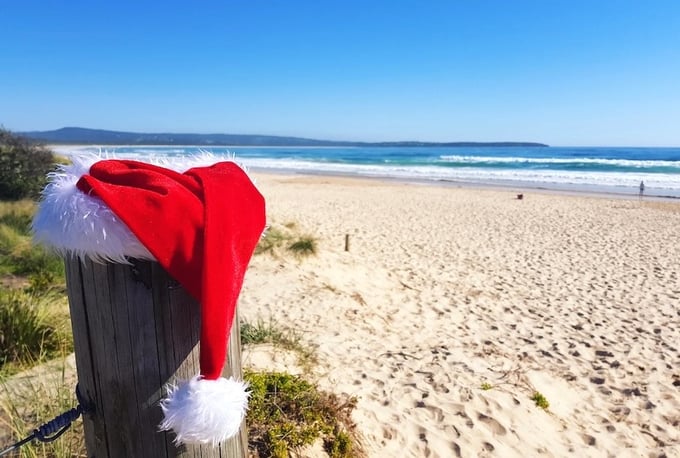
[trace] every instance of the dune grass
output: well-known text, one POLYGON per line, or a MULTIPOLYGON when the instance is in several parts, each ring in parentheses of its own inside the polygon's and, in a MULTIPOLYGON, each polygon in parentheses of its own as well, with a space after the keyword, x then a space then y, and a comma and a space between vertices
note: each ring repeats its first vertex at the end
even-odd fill
POLYGON ((0 293, 0 374, 11 374, 40 363, 73 350, 73 345, 66 302, 64 296, 48 293, 35 293, 1 288, 0 293))
POLYGON ((287 249, 291 252, 298 257, 302 257, 314 255, 317 253, 317 242, 315 238, 311 236, 307 235, 303 235, 289 245, 287 249))
POLYGON ((292 222, 288 222, 283 225, 271 225, 268 227, 255 250, 255 255, 268 254, 277 257, 282 256, 284 250, 299 258, 315 255, 318 249, 318 243, 316 237, 298 232, 298 227, 296 223, 292 222))
MULTIPOLYGON (((9 379, 0 383, 0 451, 26 437, 37 427, 76 406, 77 402, 74 392, 74 383, 63 358, 45 369, 37 369, 38 374, 21 375, 21 384, 9 379)), ((62 458, 87 457, 82 426, 80 419, 73 423, 67 432, 51 443, 32 442, 21 447, 20 452, 9 456, 28 458, 62 458)))
POLYGON ((28 278, 34 291, 45 291, 51 288, 63 288, 65 275, 63 260, 42 247, 33 245, 31 241, 30 224, 37 205, 33 201, 24 200, 13 202, 0 202, 0 275, 14 275, 28 278))
POLYGON ((290 329, 284 329, 271 319, 267 321, 260 319, 253 323, 245 321, 241 321, 240 326, 240 334, 241 342, 243 346, 258 344, 271 344, 277 347, 294 352, 297 356, 298 362, 301 368, 307 371, 317 362, 316 354, 310 347, 302 342, 302 335, 297 331, 290 329))

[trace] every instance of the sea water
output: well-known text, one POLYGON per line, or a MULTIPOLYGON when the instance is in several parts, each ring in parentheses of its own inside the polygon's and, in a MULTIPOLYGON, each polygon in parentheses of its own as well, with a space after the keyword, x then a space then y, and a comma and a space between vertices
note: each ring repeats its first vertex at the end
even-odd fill
MULTIPOLYGON (((574 191, 601 192, 619 194, 638 194, 640 182, 645 183, 645 195, 680 198, 680 148, 580 147, 263 147, 121 146, 81 147, 70 152, 94 151, 111 153, 121 158, 184 156, 207 151, 215 155, 229 157, 233 155, 238 162, 253 170, 261 170, 323 174, 335 174, 399 179, 408 181, 431 182, 465 185, 497 185, 520 189, 535 188, 574 191)), ((61 147, 62 153, 69 148, 61 147)))

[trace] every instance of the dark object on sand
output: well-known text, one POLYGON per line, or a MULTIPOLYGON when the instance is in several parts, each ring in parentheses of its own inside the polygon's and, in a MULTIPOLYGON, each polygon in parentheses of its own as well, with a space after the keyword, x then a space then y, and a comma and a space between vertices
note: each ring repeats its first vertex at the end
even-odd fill
POLYGON ((519 194, 517 194, 517 200, 522 200, 523 198, 523 194, 521 193, 519 194))

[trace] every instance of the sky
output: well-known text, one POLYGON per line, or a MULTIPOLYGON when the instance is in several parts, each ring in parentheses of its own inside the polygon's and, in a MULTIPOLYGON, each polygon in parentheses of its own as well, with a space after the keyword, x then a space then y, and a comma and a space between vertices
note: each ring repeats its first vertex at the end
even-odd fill
POLYGON ((489 0, 409 1, 391 0, 285 1, 17 0, 0 0, 0 125, 13 131, 50 130, 68 126, 140 132, 266 134, 337 140, 384 141, 535 141, 557 146, 680 146, 680 1, 576 0, 489 0))

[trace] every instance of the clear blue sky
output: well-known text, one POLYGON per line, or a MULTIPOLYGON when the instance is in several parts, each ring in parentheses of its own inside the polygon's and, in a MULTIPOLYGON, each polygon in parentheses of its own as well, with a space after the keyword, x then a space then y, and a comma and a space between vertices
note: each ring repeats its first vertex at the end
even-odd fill
POLYGON ((11 130, 48 130, 68 126, 151 132, 250 133, 350 140, 499 141, 539 141, 553 145, 680 146, 680 1, 595 1, 511 0, 387 1, 254 1, 0 0, 0 124, 11 130))

